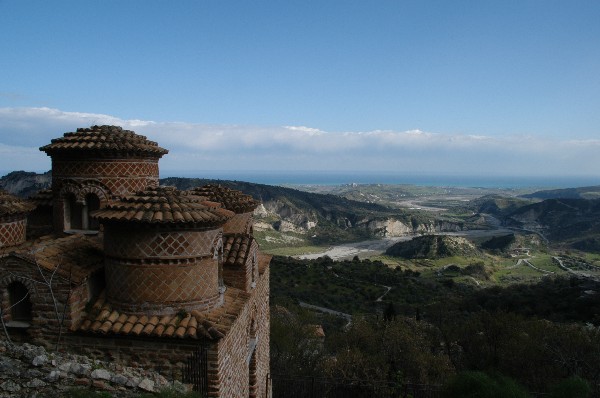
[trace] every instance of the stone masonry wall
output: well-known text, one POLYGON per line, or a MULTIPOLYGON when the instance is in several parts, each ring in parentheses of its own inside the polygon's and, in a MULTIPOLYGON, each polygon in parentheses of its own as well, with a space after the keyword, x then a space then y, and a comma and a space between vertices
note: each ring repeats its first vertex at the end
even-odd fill
POLYGON ((199 340, 188 340, 161 338, 145 338, 130 336, 114 336, 106 337, 102 336, 70 334, 64 337, 65 346, 69 346, 69 351, 85 355, 96 360, 115 362, 125 364, 132 367, 137 367, 155 371, 161 374, 169 380, 181 380, 182 374, 182 367, 189 356, 203 344, 207 344, 209 360, 216 357, 216 344, 199 340))

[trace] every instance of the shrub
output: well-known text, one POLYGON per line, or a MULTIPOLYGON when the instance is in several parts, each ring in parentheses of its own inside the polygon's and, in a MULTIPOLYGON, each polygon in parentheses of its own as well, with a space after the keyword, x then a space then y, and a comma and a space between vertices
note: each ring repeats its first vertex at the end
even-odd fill
POLYGON ((550 398, 586 398, 590 396, 592 391, 587 381, 577 376, 575 376, 564 380, 553 386, 550 391, 550 398))
POLYGON ((441 395, 446 398, 525 398, 529 396, 516 382, 509 378, 499 375, 491 376, 483 372, 466 371, 468 372, 462 372, 454 376, 444 387, 441 395))

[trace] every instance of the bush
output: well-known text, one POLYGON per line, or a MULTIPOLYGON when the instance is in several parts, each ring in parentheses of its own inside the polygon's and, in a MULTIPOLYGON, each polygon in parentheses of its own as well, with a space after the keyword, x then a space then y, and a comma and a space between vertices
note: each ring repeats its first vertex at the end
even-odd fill
POLYGON ((516 382, 509 378, 499 375, 491 376, 483 372, 466 371, 468 372, 462 372, 454 376, 444 387, 441 395, 446 398, 525 398, 529 395, 516 382))
POLYGON ((579 377, 575 376, 564 380, 553 386, 550 391, 550 398, 586 398, 590 396, 592 391, 587 381, 579 377))
POLYGON ((70 389, 66 392, 66 397, 71 398, 110 398, 113 396, 109 393, 104 391, 97 391, 89 389, 81 388, 76 388, 70 389))

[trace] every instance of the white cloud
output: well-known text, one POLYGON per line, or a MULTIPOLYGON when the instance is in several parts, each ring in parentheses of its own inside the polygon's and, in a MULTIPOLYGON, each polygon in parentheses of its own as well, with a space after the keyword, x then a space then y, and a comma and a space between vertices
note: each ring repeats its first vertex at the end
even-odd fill
POLYGON ((129 120, 109 115, 78 112, 69 112, 48 108, 0 108, 0 170, 25 169, 45 170, 49 168, 48 157, 36 149, 68 131, 96 124, 115 124, 144 135, 171 151, 161 161, 161 170, 275 170, 395 170, 404 174, 413 172, 470 174, 523 175, 587 175, 600 174, 600 140, 548 139, 541 136, 496 136, 437 133, 415 130, 400 131, 380 130, 361 132, 328 132, 305 126, 266 126, 202 124, 129 120))

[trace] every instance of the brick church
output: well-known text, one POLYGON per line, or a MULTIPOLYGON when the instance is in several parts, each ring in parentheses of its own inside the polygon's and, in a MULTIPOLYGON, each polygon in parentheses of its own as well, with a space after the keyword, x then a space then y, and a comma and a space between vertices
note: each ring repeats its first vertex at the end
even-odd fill
POLYGON ((93 126, 67 133, 41 148, 52 159, 52 187, 25 201, 0 191, 0 292, 2 327, 0 338, 47 345, 129 365, 158 369, 168 375, 181 375, 184 364, 200 352, 200 388, 211 397, 269 397, 269 256, 260 253, 253 235, 253 212, 258 203, 249 196, 221 186, 209 185, 185 191, 159 186, 159 159, 169 152, 143 136, 116 126, 93 126))

